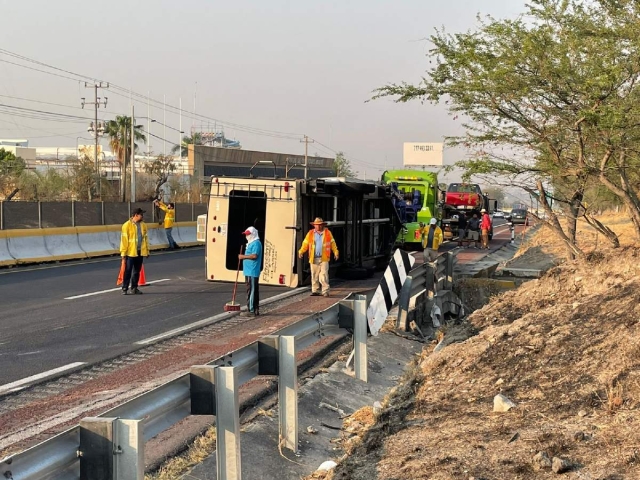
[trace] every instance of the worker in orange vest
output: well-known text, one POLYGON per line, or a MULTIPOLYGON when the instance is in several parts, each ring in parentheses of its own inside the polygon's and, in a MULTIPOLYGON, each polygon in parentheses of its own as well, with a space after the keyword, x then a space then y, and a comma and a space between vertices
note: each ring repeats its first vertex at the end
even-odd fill
POLYGON ((330 289, 329 280, 329 262, 332 251, 335 259, 338 260, 339 254, 337 246, 333 236, 330 231, 326 228, 327 223, 322 218, 318 217, 310 224, 315 227, 308 232, 299 251, 299 258, 303 258, 304 253, 308 251, 312 277, 312 291, 311 296, 317 296, 322 295, 328 298, 330 289), (322 287, 321 294, 319 288, 322 287))

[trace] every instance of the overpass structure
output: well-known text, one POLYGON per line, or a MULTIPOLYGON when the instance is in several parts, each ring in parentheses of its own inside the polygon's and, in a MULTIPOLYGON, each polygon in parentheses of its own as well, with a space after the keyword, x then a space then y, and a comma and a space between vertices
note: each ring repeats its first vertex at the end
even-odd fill
MULTIPOLYGON (((210 176, 221 177, 270 177, 304 179, 304 168, 305 160, 303 155, 296 155, 281 153, 245 150, 198 145, 188 145, 188 167, 191 174, 208 184, 210 176)), ((308 170, 310 179, 334 176, 334 158, 308 156, 308 170)))

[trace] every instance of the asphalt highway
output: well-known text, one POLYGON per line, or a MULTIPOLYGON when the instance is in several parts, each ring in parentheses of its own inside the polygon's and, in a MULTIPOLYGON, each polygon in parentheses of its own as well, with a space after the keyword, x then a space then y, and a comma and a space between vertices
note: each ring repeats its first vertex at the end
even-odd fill
MULTIPOLYGON (((135 343, 180 327, 222 313, 226 302, 231 300, 233 284, 214 283, 205 281, 204 248, 197 248, 173 252, 155 252, 144 263, 147 282, 152 284, 141 288, 143 295, 122 295, 116 283, 120 265, 119 256, 89 261, 0 270, 0 387, 57 369, 63 370, 82 363, 94 363, 140 348, 135 343)), ((261 286, 261 300, 282 293, 288 289, 261 286)), ((244 303, 246 291, 241 284, 238 289, 238 302, 244 303)))

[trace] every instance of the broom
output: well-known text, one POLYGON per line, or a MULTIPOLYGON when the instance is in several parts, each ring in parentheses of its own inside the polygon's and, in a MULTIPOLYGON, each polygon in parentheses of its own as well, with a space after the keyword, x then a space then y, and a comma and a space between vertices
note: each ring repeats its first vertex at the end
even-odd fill
MULTIPOLYGON (((239 258, 237 272, 232 297, 232 301, 225 304, 224 307, 224 311, 227 312, 236 311, 240 311, 241 305, 235 302, 237 288, 239 273, 241 262, 239 258)), ((240 251, 241 256, 243 252, 243 246, 241 246, 240 251)))

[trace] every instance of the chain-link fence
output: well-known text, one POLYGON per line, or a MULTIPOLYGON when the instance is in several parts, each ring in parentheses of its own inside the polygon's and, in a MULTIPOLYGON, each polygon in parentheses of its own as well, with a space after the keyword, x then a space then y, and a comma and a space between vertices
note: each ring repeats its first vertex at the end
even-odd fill
MULTIPOLYGON (((0 230, 36 228, 73 227, 86 226, 111 225, 121 224, 129 218, 132 210, 136 208, 141 208, 146 211, 145 222, 161 222, 164 217, 164 213, 150 202, 43 202, 11 201, 9 202, 0 202, 0 230)), ((198 215, 206 213, 207 205, 203 203, 175 203, 176 222, 196 221, 198 215)))

